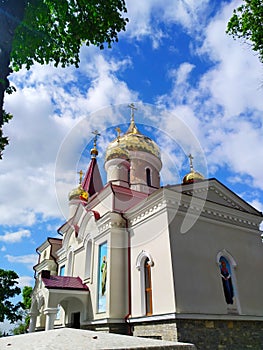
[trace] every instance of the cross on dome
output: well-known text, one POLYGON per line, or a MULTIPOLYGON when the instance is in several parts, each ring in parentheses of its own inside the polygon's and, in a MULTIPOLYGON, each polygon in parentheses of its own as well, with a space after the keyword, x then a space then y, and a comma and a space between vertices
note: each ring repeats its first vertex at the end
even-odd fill
POLYGON ((131 122, 134 122, 134 111, 137 110, 137 109, 134 104, 135 103, 132 103, 127 106, 131 109, 131 122))
POLYGON ((95 131, 91 131, 93 132, 91 133, 95 135, 94 140, 94 147, 96 147, 97 139, 98 136, 102 136, 101 135, 98 131, 99 130, 93 130, 95 131))
POLYGON ((78 172, 79 176, 79 184, 83 183, 82 182, 83 176, 84 174, 82 170, 81 170, 78 172))
POLYGON ((92 156, 92 158, 96 158, 97 154, 98 156, 98 151, 96 145, 97 147, 97 140, 98 136, 102 136, 101 135, 98 131, 99 130, 96 130, 92 131, 92 134, 96 135, 94 136, 93 147, 91 150, 91 152, 90 152, 92 156))
POLYGON ((188 155, 188 156, 190 164, 190 168, 192 172, 194 170, 193 165, 193 160, 194 158, 191 153, 188 155))
POLYGON ((116 127, 115 129, 117 132, 117 141, 119 144, 119 142, 121 131, 120 127, 116 127))

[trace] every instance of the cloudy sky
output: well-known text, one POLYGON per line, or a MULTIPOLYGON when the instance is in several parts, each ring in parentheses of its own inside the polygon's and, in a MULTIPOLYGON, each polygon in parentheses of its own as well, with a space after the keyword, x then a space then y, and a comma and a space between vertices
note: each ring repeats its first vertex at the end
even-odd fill
POLYGON ((16 270, 20 277, 20 286, 33 285, 33 266, 37 260, 36 249, 48 236, 57 237, 57 229, 63 222, 67 214, 67 193, 77 185, 78 178, 77 171, 87 168, 89 161, 88 150, 91 146, 92 130, 97 129, 102 133, 99 139, 99 163, 103 174, 103 153, 107 144, 114 136, 114 127, 120 125, 124 132, 130 117, 129 103, 134 102, 138 109, 135 113, 135 121, 161 146, 163 163, 162 184, 178 183, 189 169, 187 155, 191 152, 194 156, 194 168, 208 177, 215 177, 259 210, 263 210, 263 133, 262 120, 263 106, 262 67, 256 54, 251 51, 249 45, 234 40, 225 34, 226 24, 233 10, 241 1, 199 0, 153 0, 149 1, 127 0, 129 23, 126 31, 120 35, 119 42, 112 49, 82 48, 80 68, 55 68, 51 65, 46 66, 34 65, 29 71, 23 70, 9 77, 17 91, 5 99, 5 109, 15 116, 5 130, 10 139, 10 146, 6 149, 0 168, 0 267, 16 270))

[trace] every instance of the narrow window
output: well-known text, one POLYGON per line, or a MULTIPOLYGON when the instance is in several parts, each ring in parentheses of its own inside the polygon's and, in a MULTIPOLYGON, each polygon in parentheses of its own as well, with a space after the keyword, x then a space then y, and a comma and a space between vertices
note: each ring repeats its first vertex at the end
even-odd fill
POLYGON ((128 174, 127 172, 128 179, 126 180, 128 180, 128 184, 130 184, 130 167, 128 170, 128 174))
POLYGON ((60 271, 59 275, 62 276, 66 275, 65 274, 65 265, 64 265, 60 267, 60 271))
POLYGON ((148 186, 151 186, 151 170, 148 168, 146 168, 146 182, 148 186))
POLYGON ((229 305, 233 305, 234 301, 234 290, 233 285, 231 272, 231 268, 230 264, 226 258, 222 256, 221 256, 219 260, 220 266, 220 272, 222 280, 223 289, 226 303, 229 305))
POLYGON ((85 274, 85 278, 90 278, 91 276, 91 265, 92 249, 92 242, 90 239, 87 244, 86 257, 85 274))
POLYGON ((152 295, 151 276, 151 268, 149 259, 148 258, 145 260, 144 267, 145 287, 145 303, 146 315, 152 315, 152 295))

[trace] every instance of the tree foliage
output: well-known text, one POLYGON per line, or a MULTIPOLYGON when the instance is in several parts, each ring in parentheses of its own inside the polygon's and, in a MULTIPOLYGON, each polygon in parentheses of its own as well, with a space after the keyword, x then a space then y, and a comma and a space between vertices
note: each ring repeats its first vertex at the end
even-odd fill
MULTIPOLYGON (((62 67, 73 64, 78 68, 80 48, 83 44, 99 46, 103 50, 105 43, 111 48, 112 43, 118 41, 118 33, 124 30, 128 20, 123 14, 127 12, 124 0, 10 0, 0 0, 0 130, 4 124, 3 111, 4 92, 8 89, 10 90, 8 76, 12 70, 19 70, 24 64, 28 70, 35 62, 42 64, 53 62, 57 67, 60 63, 62 67)), ((9 141, 5 138, 3 141, 2 129, 0 135, 0 159, 4 147, 9 141)))
POLYGON ((14 335, 17 335, 27 333, 28 331, 30 320, 29 312, 31 305, 31 301, 32 287, 28 286, 25 286, 22 291, 22 303, 21 305, 24 311, 23 313, 22 311, 22 322, 19 323, 12 331, 14 335))
MULTIPOLYGON (((6 146, 9 142, 8 137, 4 136, 2 128, 0 128, 0 159, 2 159, 2 152, 6 146)), ((9 113, 6 113, 3 109, 3 123, 7 123, 11 120, 13 116, 9 113)))
POLYGON ((99 46, 102 50, 106 42, 109 48, 113 42, 118 41, 118 33, 124 29, 128 19, 122 16, 122 12, 126 12, 125 1, 123 0, 32 0, 28 2, 23 22, 16 29, 11 56, 11 60, 13 68, 17 69, 21 68, 24 63, 29 70, 34 61, 41 64, 54 62, 56 67, 59 63, 63 66, 74 64, 77 68, 79 61, 79 52, 82 44, 99 46))
POLYGON ((0 269, 0 322, 3 322, 5 318, 12 323, 22 319, 20 312, 22 304, 19 302, 15 305, 10 299, 20 294, 21 290, 17 285, 18 283, 17 278, 18 280, 18 275, 14 271, 10 270, 6 270, 0 269))
POLYGON ((229 21, 227 27, 227 33, 238 39, 243 38, 247 42, 251 44, 253 50, 259 54, 259 59, 263 64, 263 0, 244 0, 242 5, 235 9, 232 16, 229 21))
POLYGON ((23 299, 22 300, 23 308, 26 310, 30 310, 31 306, 31 301, 32 287, 30 286, 25 286, 22 291, 22 295, 23 299))

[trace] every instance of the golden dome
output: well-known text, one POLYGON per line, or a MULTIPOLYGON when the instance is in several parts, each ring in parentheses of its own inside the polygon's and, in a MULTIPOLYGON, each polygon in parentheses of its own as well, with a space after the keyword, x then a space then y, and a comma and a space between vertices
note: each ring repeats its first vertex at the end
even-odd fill
POLYGON ((69 200, 76 199, 80 199, 87 200, 88 198, 88 194, 83 188, 81 184, 76 188, 74 189, 69 193, 69 200))
POLYGON ((197 172, 193 170, 191 170, 190 173, 186 174, 183 179, 183 184, 187 184, 201 181, 205 179, 203 175, 198 172, 197 172))
POLYGON ((187 184, 201 181, 205 179, 203 175, 198 172, 194 170, 193 165, 193 159, 194 157, 190 154, 189 154, 190 168, 191 169, 189 173, 184 176, 183 180, 183 184, 187 184))
POLYGON ((128 151, 141 151, 149 153, 161 159, 159 148, 157 144, 152 140, 148 137, 140 133, 135 124, 133 119, 127 131, 123 136, 119 136, 108 145, 106 152, 105 161, 115 158, 123 158, 128 159, 128 151))
POLYGON ((68 196, 69 198, 69 200, 76 199, 81 199, 87 201, 88 197, 88 192, 83 189, 82 184, 82 179, 84 174, 82 170, 81 170, 78 172, 79 176, 79 186, 71 191, 68 196))

